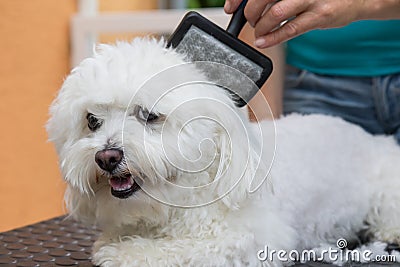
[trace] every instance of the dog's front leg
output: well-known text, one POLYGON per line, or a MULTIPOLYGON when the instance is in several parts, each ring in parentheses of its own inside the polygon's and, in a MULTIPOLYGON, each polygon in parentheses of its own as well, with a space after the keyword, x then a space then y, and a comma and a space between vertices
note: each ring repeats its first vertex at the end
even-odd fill
POLYGON ((257 252, 251 237, 238 235, 234 237, 225 235, 218 238, 206 239, 191 238, 173 239, 168 238, 162 239, 146 239, 138 237, 124 237, 117 241, 112 241, 103 237, 97 241, 94 247, 93 263, 102 267, 109 267, 160 266, 195 266, 197 267, 206 266, 210 267, 215 266, 249 266, 253 267, 262 266, 282 266, 277 262, 271 263, 258 261, 256 254, 257 252))

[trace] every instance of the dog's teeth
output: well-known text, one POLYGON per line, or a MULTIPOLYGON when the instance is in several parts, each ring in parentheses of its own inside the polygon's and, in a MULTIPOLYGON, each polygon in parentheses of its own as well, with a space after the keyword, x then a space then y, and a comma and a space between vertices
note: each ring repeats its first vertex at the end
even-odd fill
POLYGON ((118 177, 113 177, 108 180, 110 186, 116 191, 123 191, 128 189, 131 188, 134 183, 134 179, 131 177, 124 178, 118 177))

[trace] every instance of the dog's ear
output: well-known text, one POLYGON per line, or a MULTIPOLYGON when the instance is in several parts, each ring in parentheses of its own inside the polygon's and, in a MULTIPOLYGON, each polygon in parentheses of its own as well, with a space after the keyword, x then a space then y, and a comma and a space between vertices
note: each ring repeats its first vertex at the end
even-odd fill
POLYGON ((250 193, 252 187, 252 183, 257 179, 256 175, 262 174, 258 169, 260 168, 260 154, 258 151, 260 147, 256 144, 256 140, 249 129, 249 123, 243 114, 238 114, 242 111, 237 110, 238 113, 231 117, 228 115, 220 119, 226 122, 223 127, 219 128, 219 132, 215 134, 214 142, 217 146, 220 157, 219 162, 220 162, 216 177, 218 179, 217 186, 217 194, 222 200, 227 207, 234 209, 240 207, 241 203, 246 199, 250 193))

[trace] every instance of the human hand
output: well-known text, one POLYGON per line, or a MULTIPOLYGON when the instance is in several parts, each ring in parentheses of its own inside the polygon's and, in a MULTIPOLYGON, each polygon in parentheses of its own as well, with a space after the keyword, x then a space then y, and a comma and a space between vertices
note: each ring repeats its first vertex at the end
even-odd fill
MULTIPOLYGON (((250 25, 254 27, 256 40, 255 45, 260 48, 270 47, 285 41, 313 29, 319 29, 332 28, 344 26, 353 21, 371 18, 381 18, 397 16, 393 12, 400 9, 399 1, 395 3, 383 0, 365 0, 361 1, 347 0, 285 0, 281 1, 271 0, 248 0, 245 10, 245 15, 250 25)), ((243 0, 226 0, 224 8, 226 13, 230 14, 234 12, 243 0)))

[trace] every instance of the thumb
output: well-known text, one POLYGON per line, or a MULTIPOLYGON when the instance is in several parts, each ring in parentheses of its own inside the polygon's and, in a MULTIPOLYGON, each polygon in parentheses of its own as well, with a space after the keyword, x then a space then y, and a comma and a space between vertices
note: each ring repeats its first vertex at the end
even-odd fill
POLYGON ((238 7, 243 0, 226 0, 225 3, 224 7, 224 11, 228 14, 230 14, 234 12, 238 7))

